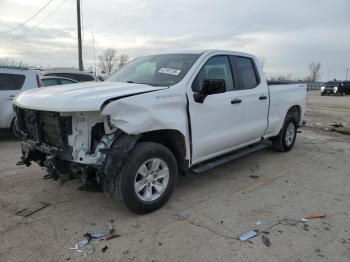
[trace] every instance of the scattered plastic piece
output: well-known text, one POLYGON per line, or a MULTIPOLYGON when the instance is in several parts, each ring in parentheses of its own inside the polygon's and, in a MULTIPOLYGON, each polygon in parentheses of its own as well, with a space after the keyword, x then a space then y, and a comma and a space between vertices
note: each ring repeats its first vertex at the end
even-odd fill
POLYGON ((114 235, 110 235, 105 238, 106 241, 116 238, 120 237, 122 235, 118 234, 112 234, 114 235))
POLYGON ((308 213, 305 217, 305 219, 319 219, 324 218, 328 215, 324 213, 313 212, 308 213))
POLYGON ((305 223, 306 222, 309 220, 305 218, 301 218, 301 220, 300 221, 305 223))
POLYGON ((258 220, 257 219, 256 224, 258 226, 263 224, 263 222, 259 220, 258 220))
POLYGON ((243 233, 239 236, 239 238, 242 242, 247 240, 251 238, 256 236, 257 235, 257 231, 254 230, 250 230, 252 231, 248 231, 243 233))
POLYGON ((40 201, 36 206, 30 208, 26 208, 19 211, 14 214, 16 215, 24 217, 28 217, 33 214, 45 208, 50 205, 49 203, 40 201))
POLYGON ((265 245, 269 247, 271 246, 271 243, 269 239, 266 235, 262 235, 262 241, 264 244, 265 245))
POLYGON ((106 236, 110 233, 108 232, 89 232, 91 233, 86 233, 85 232, 84 237, 87 237, 89 241, 92 239, 98 239, 106 236))
POLYGON ((70 249, 75 251, 81 253, 84 251, 82 250, 81 250, 85 245, 89 243, 89 241, 87 240, 83 240, 79 242, 75 244, 76 245, 72 248, 70 248, 70 249))
POLYGON ((340 122, 333 122, 328 124, 331 126, 336 127, 343 127, 343 124, 340 122))
POLYGON ((105 253, 108 248, 108 246, 105 246, 102 248, 102 252, 105 253))
POLYGON ((254 179, 258 179, 259 177, 259 175, 250 175, 249 177, 254 179))

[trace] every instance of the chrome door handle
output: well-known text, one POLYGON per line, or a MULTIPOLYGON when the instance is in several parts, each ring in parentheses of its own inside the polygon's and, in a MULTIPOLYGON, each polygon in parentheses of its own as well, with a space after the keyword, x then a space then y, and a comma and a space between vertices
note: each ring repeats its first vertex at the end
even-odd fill
POLYGON ((231 99, 231 104, 237 104, 242 102, 242 100, 240 99, 233 99, 232 101, 231 99))

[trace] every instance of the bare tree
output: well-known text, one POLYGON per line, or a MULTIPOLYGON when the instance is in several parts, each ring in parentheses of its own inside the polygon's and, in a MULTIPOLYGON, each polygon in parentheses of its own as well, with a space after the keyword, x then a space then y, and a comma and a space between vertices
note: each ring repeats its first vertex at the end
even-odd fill
POLYGON ((308 67, 309 67, 310 74, 309 75, 306 79, 312 82, 316 82, 319 78, 320 76, 321 64, 319 61, 318 63, 312 62, 314 63, 310 63, 308 67))
POLYGON ((13 58, 0 58, 0 66, 5 67, 19 67, 19 69, 22 65, 23 67, 22 61, 11 59, 13 58))
POLYGON ((126 64, 129 60, 129 56, 125 54, 123 54, 119 56, 118 69, 118 70, 126 64))
POLYGON ((98 56, 99 60, 99 67, 104 70, 109 74, 110 74, 116 71, 120 68, 125 64, 127 63, 128 59, 128 55, 123 54, 119 55, 118 55, 116 50, 114 49, 109 48, 104 51, 103 54, 98 56))

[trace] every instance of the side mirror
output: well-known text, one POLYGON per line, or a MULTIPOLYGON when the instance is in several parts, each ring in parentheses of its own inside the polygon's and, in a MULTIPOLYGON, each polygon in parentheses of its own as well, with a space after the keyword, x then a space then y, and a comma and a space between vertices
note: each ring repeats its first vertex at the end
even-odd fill
POLYGON ((208 95, 223 93, 226 91, 225 79, 204 79, 203 82, 201 91, 198 93, 196 93, 192 96, 194 96, 194 100, 198 103, 203 103, 205 99, 208 95))

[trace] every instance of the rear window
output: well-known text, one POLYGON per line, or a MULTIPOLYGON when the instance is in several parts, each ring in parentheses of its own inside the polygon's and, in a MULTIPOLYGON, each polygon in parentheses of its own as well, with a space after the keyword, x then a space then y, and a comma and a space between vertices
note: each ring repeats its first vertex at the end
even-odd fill
POLYGON ((49 78, 47 79, 42 79, 42 81, 45 87, 46 86, 51 86, 58 85, 60 84, 58 80, 59 79, 49 78))
POLYGON ((83 74, 75 73, 47 73, 49 74, 45 74, 45 76, 56 76, 63 77, 75 80, 80 82, 89 81, 93 81, 95 80, 92 76, 83 74))
POLYGON ((237 68, 239 81, 240 85, 240 89, 250 89, 254 88, 259 84, 259 80, 257 77, 252 59, 245 57, 235 56, 235 60, 237 68))
POLYGON ((20 90, 22 87, 25 80, 25 76, 20 74, 10 74, 0 73, 0 90, 20 90))

